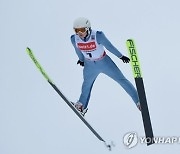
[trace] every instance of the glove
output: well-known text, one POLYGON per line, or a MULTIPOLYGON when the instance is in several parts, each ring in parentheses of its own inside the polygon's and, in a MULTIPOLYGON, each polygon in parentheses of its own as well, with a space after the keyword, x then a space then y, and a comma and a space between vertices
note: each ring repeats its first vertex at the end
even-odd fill
POLYGON ((124 56, 123 55, 120 59, 125 63, 129 63, 130 59, 128 57, 124 56))
POLYGON ((79 60, 78 59, 77 64, 80 64, 80 66, 84 67, 84 62, 82 62, 79 60))

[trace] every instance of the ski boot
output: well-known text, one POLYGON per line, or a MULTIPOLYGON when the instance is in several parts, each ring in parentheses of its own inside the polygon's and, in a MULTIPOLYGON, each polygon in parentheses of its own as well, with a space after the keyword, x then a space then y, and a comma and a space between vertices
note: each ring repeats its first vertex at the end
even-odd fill
POLYGON ((84 109, 83 104, 79 102, 75 103, 71 102, 76 109, 80 112, 82 116, 85 116, 86 112, 87 112, 88 108, 84 109))
POLYGON ((141 106, 139 101, 136 105, 139 110, 141 111, 141 106))

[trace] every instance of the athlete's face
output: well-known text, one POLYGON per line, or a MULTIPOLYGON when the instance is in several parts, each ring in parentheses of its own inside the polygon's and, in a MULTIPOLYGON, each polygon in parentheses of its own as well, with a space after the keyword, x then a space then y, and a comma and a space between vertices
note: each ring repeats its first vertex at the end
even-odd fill
POLYGON ((83 39, 83 37, 84 39, 87 34, 87 32, 86 28, 77 28, 75 29, 74 29, 76 34, 81 38, 83 39))
POLYGON ((77 33, 79 37, 83 39, 83 37, 84 39, 87 34, 87 32, 81 33, 83 32, 78 32, 80 33, 77 33))

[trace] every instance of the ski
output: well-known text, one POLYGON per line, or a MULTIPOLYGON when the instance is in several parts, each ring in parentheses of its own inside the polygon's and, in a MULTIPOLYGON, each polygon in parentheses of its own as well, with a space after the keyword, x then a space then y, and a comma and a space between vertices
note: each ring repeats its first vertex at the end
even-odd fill
POLYGON ((132 70, 133 72, 135 81, 138 94, 140 102, 141 107, 141 111, 144 127, 146 137, 147 145, 150 145, 154 143, 154 137, 151 123, 150 116, 148 108, 146 96, 145 91, 143 80, 142 73, 140 66, 140 62, 139 61, 137 52, 135 44, 133 39, 128 39, 126 42, 127 47, 129 52, 128 51, 131 61, 132 70))
POLYGON ((111 147, 112 145, 106 143, 106 142, 95 130, 85 119, 79 112, 72 104, 67 98, 58 88, 55 84, 49 77, 41 66, 37 59, 35 57, 31 49, 29 48, 27 48, 26 51, 32 60, 35 64, 36 66, 40 71, 44 77, 53 88, 59 95, 64 101, 72 110, 82 121, 89 129, 100 141, 104 142, 105 146, 110 150, 111 150, 111 147))

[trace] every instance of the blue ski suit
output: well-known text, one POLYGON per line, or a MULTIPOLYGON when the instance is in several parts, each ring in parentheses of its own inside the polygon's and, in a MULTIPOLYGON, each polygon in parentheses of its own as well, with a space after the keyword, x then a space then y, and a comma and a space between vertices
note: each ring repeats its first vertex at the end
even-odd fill
POLYGON ((139 100, 137 92, 133 85, 127 80, 120 70, 112 60, 106 53, 104 49, 104 47, 119 58, 123 56, 111 43, 106 37, 102 31, 96 31, 92 30, 90 36, 84 40, 83 40, 76 34, 71 36, 71 41, 74 47, 80 61, 85 63, 84 64, 83 75, 84 81, 83 81, 81 94, 79 100, 83 105, 84 109, 87 108, 90 97, 93 84, 97 77, 100 73, 103 73, 110 77, 122 86, 122 87, 131 97, 135 103, 136 105, 139 101, 139 100))

